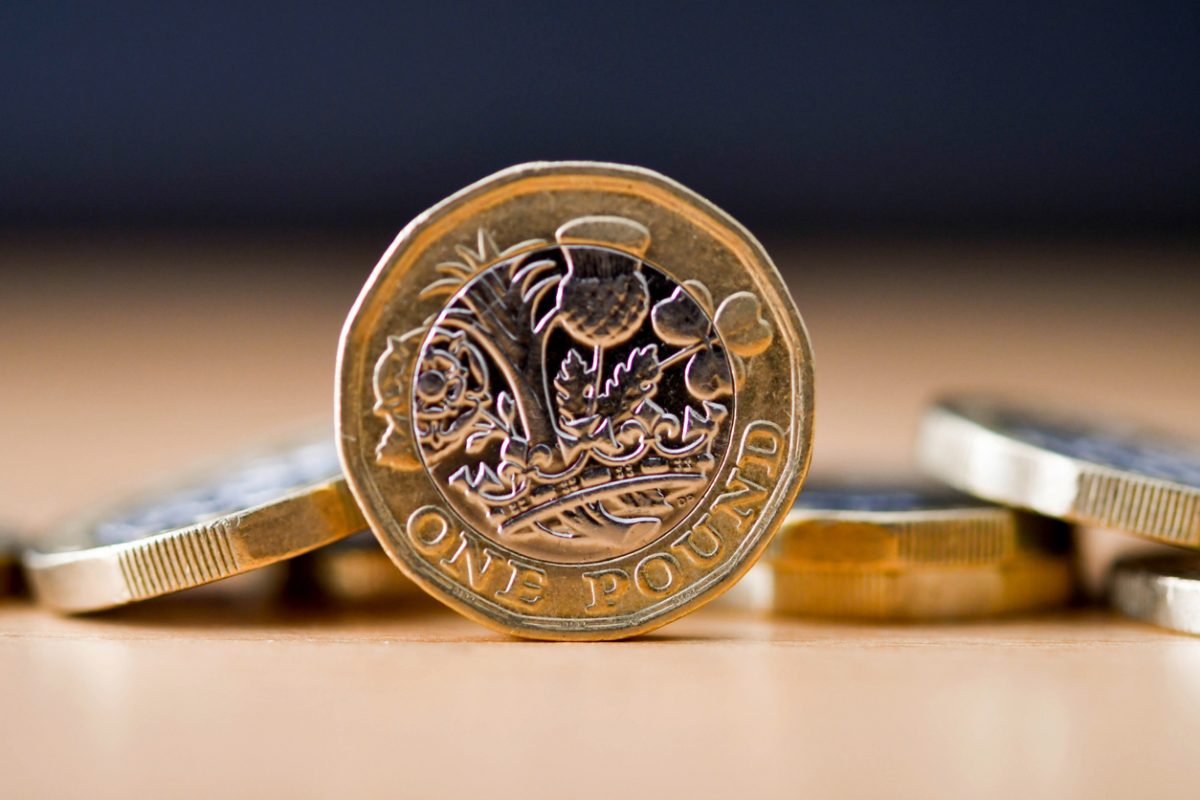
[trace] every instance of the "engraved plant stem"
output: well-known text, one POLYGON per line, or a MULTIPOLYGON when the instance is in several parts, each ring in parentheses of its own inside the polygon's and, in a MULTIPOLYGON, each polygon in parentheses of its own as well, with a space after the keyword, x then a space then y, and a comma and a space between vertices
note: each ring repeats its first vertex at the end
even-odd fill
POLYGON ((706 348, 710 348, 715 346, 720 343, 718 337, 714 335, 710 339, 700 341, 681 350, 663 360, 660 364, 660 368, 664 370, 678 362, 695 354, 706 348))
POLYGON ((514 435, 514 431, 510 430, 509 426, 502 420, 494 414, 485 406, 481 405, 478 410, 485 417, 490 421, 495 428, 506 435, 510 436, 514 435))
POLYGON ((602 381, 603 351, 603 347, 598 343, 593 345, 593 364, 594 374, 593 393, 588 405, 590 414, 594 414, 598 405, 602 381))
POLYGON ((534 335, 532 346, 525 356, 524 384, 528 389, 533 404, 536 408, 537 435, 530 428, 529 441, 533 444, 553 444, 561 441, 558 431, 550 412, 553 407, 550 400, 550 389, 547 384, 544 364, 546 340, 553 326, 549 325, 534 335))
POLYGON ((467 332, 494 360, 512 389, 516 407, 530 444, 552 444, 556 438, 554 430, 541 399, 543 392, 538 390, 542 382, 543 334, 533 334, 533 340, 523 354, 522 363, 518 364, 509 348, 504 346, 508 338, 505 332, 490 329, 482 330, 475 326, 487 318, 476 312, 476 323, 472 324, 452 318, 444 319, 441 324, 458 328, 467 332))

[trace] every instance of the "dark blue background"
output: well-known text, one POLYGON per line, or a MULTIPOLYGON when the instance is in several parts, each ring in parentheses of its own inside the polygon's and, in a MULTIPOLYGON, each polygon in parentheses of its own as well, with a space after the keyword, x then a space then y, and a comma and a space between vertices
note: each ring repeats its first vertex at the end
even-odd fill
POLYGON ((447 3, 430 0, 419 4, 219 5, 4 3, 0 16, 0 226, 351 226, 392 230, 446 193, 511 162, 549 158, 595 158, 643 164, 678 178, 756 226, 791 232, 914 230, 1187 232, 1196 225, 1200 178, 1200 3, 1026 4, 801 4, 447 3))

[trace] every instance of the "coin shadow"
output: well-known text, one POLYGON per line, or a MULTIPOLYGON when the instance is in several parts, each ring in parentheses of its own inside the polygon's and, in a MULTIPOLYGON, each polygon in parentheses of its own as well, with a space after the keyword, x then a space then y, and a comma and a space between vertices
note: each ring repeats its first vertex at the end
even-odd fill
POLYGON ((343 629, 348 630, 435 618, 453 617, 453 613, 431 598, 417 596, 398 598, 394 602, 374 601, 368 602, 328 601, 280 596, 263 598, 202 595, 190 596, 185 592, 175 596, 159 598, 89 615, 85 619, 99 624, 156 629, 189 630, 259 630, 302 629, 308 631, 343 629))
MULTIPOLYGON (((304 593, 292 594, 286 591, 207 591, 202 587, 78 617, 98 625, 159 631, 304 632, 308 633, 340 631, 349 634, 371 629, 402 635, 410 633, 420 639, 425 631, 438 628, 437 639, 446 634, 473 640, 480 636, 510 643, 553 645, 562 642, 534 640, 492 632, 461 616, 434 598, 422 593, 409 593, 389 599, 382 598, 354 601, 304 593)), ((733 640, 727 635, 689 630, 690 626, 670 627, 607 644, 613 645, 679 645, 733 640)))
POLYGON ((795 615, 779 615, 778 620, 828 631, 844 630, 865 631, 885 631, 942 630, 947 632, 982 627, 996 628, 1017 627, 1039 622, 1075 621, 1082 614, 1108 613, 1104 607, 1084 604, 1073 604, 1054 609, 976 616, 951 617, 936 619, 878 619, 855 617, 826 617, 795 615))
POLYGON ((717 634, 675 633, 668 631, 657 631, 614 642, 612 644, 634 645, 641 644, 666 645, 683 645, 703 643, 741 641, 737 638, 717 634))

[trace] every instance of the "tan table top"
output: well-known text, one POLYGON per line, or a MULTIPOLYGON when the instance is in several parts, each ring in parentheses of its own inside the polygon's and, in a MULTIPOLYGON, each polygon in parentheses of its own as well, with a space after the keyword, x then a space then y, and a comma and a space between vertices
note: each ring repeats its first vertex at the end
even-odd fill
MULTIPOLYGON (((608 645, 539 644, 502 638, 421 600, 390 611, 297 609, 209 591, 84 619, 58 619, 14 600, 0 603, 0 755, 6 796, 521 796, 1037 797, 1194 796, 1200 769, 1200 641, 1121 621, 1098 609, 980 624, 878 627, 772 619, 728 605, 707 608, 649 638, 608 645)), ((179 465, 305 419, 330 416, 333 356, 341 319, 384 242, 151 240, 112 242, 66 238, 0 242, 5 288, 0 295, 0 467, 0 518, 32 529, 179 465)), ((924 400, 944 387, 997 387, 1143 418, 1200 437, 1200 320, 1194 247, 784 244, 773 248, 811 331, 818 359, 817 471, 891 475, 906 470, 913 424, 924 400)), ((1096 566, 1120 540, 1109 535, 1085 537, 1096 566)))

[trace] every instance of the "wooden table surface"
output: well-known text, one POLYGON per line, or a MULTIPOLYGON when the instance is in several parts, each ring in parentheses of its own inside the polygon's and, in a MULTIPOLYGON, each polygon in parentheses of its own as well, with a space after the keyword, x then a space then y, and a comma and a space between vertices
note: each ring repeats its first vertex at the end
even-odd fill
MULTIPOLYGON (((1200 782, 1200 642, 1085 608, 1039 617, 939 626, 871 626, 774 619, 732 603, 712 605, 652 636, 617 644, 542 644, 502 638, 420 598, 390 609, 315 608, 275 603, 255 585, 194 593, 87 618, 59 619, 18 600, 0 601, 0 765, 4 797, 494 797, 1194 797, 1200 782)), ((153 237, 118 241, 62 236, 1 241, 0 519, 33 532, 63 515, 266 433, 331 415, 333 361, 340 322, 384 242, 276 238, 249 240, 153 237)), ((1194 246, 787 243, 772 246, 808 325, 818 357, 816 473, 903 475, 920 406, 941 389, 988 387, 1105 412, 1126 413, 1200 438, 1200 278, 1194 246)), ((1089 531, 1081 542, 1097 575, 1125 537, 1089 531)))

